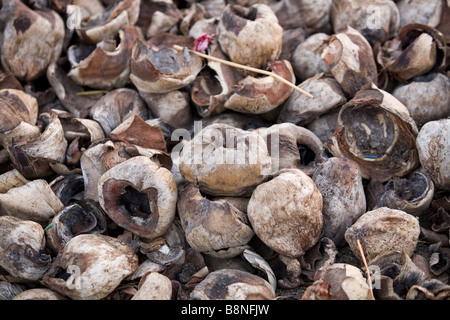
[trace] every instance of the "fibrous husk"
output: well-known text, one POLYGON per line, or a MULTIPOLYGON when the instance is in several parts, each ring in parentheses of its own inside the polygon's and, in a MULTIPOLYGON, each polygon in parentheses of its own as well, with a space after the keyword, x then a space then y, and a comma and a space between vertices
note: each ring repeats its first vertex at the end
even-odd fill
POLYGON ((16 169, 12 169, 0 175, 0 194, 2 194, 7 192, 11 189, 22 186, 29 182, 28 180, 24 178, 22 174, 16 169))
POLYGON ((296 78, 302 82, 316 75, 317 74, 327 72, 328 68, 325 63, 321 58, 321 52, 330 36, 324 33, 316 33, 311 35, 298 45, 292 53, 291 61, 296 78))
POLYGON ((47 244, 50 249, 55 253, 57 253, 74 237, 80 234, 90 233, 91 234, 104 234, 106 231, 106 215, 96 202, 86 199, 65 207, 56 214, 51 221, 50 227, 46 230, 47 244))
POLYGON ((280 123, 274 124, 269 127, 262 127, 255 130, 266 142, 268 150, 272 160, 272 175, 275 175, 279 170, 289 168, 296 168, 300 169, 310 176, 325 158, 324 151, 324 146, 317 136, 309 130, 291 123, 280 123))
POLYGON ((400 27, 410 24, 416 23, 425 24, 435 27, 440 23, 441 19, 441 14, 443 10, 443 6, 445 6, 444 1, 440 0, 399 0, 396 4, 399 10, 400 14, 400 27))
POLYGON ((52 290, 45 288, 35 288, 33 289, 29 289, 22 292, 15 296, 12 300, 67 300, 68 298, 52 290))
POLYGON ((405 105, 419 128, 421 128, 425 123, 450 116, 450 79, 445 75, 441 73, 436 73, 431 76, 431 79, 426 79, 414 81, 407 84, 400 84, 392 92, 393 96, 405 105))
POLYGON ((7 300, 11 300, 17 295, 27 289, 21 285, 21 284, 8 282, 6 281, 0 281, 0 301, 7 300))
MULTIPOLYGON (((240 80, 244 78, 236 69, 224 64, 223 64, 210 60, 206 63, 208 67, 203 69, 196 78, 193 83, 191 90, 190 89, 191 98, 196 107, 198 114, 203 117, 206 117, 221 113, 226 110, 224 105, 234 91, 234 88, 240 80)), ((213 40, 208 48, 208 54, 211 56, 222 59, 227 60, 227 58, 221 49, 216 40, 213 40)))
POLYGON ((337 109, 332 109, 313 120, 305 126, 309 130, 317 136, 321 142, 325 144, 328 140, 333 134, 335 130, 339 113, 341 107, 335 108, 337 109))
POLYGON ((450 285, 446 284, 441 281, 434 279, 426 281, 419 285, 415 285, 411 287, 406 296, 406 300, 449 300, 450 296, 450 285))
POLYGON ((268 1, 270 6, 274 11, 278 19, 281 26, 285 29, 291 29, 299 27, 305 29, 308 34, 312 34, 320 32, 331 32, 330 15, 331 5, 331 1, 327 0, 318 0, 314 1, 306 0, 298 0, 294 1, 288 0, 283 0, 279 1, 268 1))
POLYGON ((369 197, 371 197, 369 207, 373 209, 380 207, 386 206, 393 209, 399 209, 415 216, 419 216, 425 213, 428 209, 433 198, 435 191, 434 185, 429 176, 417 171, 403 178, 398 177, 394 177, 387 181, 387 183, 383 185, 379 182, 375 181, 370 183, 368 189, 369 197), (377 187, 373 185, 377 183, 377 187))
POLYGON ((174 128, 189 128, 192 124, 193 117, 191 110, 190 101, 188 93, 180 90, 176 90, 163 94, 139 92, 141 96, 147 104, 150 110, 152 115, 158 118, 174 128))
MULTIPOLYGON (((257 114, 267 113, 273 110, 284 102, 291 94, 293 90, 291 87, 286 85, 270 76, 262 77, 256 77, 248 76, 237 83, 232 94, 228 98, 224 105, 225 108, 239 112, 257 114)), ((292 83, 295 83, 295 77, 290 62, 286 60, 282 61, 274 61, 269 64, 269 68, 274 73, 292 83)))
POLYGON ((149 124, 137 115, 133 115, 125 120, 113 130, 109 133, 112 141, 120 141, 132 144, 147 149, 157 149, 166 152, 167 148, 164 136, 161 128, 149 124))
POLYGON ((95 95, 78 95, 86 90, 69 78, 67 74, 59 64, 52 62, 47 69, 46 76, 58 99, 65 108, 75 116, 80 118, 84 118, 88 115, 91 108, 97 101, 100 96, 99 94, 95 95))
POLYGON ((446 43, 443 34, 434 28, 428 25, 424 25, 415 23, 407 25, 400 29, 397 37, 383 44, 382 49, 384 54, 383 63, 385 67, 393 78, 400 82, 407 82, 419 76, 423 76, 435 73, 446 64, 446 43))
POLYGON ((172 160, 168 154, 158 149, 149 149, 145 148, 125 142, 120 141, 114 142, 110 140, 103 143, 99 143, 91 146, 83 153, 80 159, 80 166, 82 171, 84 183, 84 197, 93 200, 98 201, 98 181, 101 175, 116 165, 136 156, 143 156, 147 157, 157 164, 169 170, 172 168, 172 160))
POLYGON ((73 142, 77 138, 82 140, 87 143, 88 146, 93 142, 104 139, 105 135, 103 130, 101 126, 97 121, 90 119, 76 117, 71 113, 64 111, 60 110, 52 109, 58 116, 64 131, 64 135, 65 139, 69 142, 73 142))
POLYGON ((420 268, 420 261, 423 257, 419 255, 414 255, 412 258, 404 252, 391 252, 380 256, 371 262, 369 269, 371 272, 372 283, 375 299, 396 300, 404 299, 408 291, 412 286, 419 285, 428 279, 430 279, 428 273, 420 268), (415 264, 418 260, 419 265, 415 264))
POLYGON ((400 25, 400 12, 393 0, 360 0, 356 3, 351 0, 334 0, 331 9, 330 18, 335 32, 339 32, 349 26, 357 30, 373 45, 378 42, 382 43, 396 35, 400 25))
MULTIPOLYGON (((34 97, 21 90, 15 89, 0 89, 0 112, 1 116, 0 125, 0 143, 5 146, 12 143, 12 139, 17 140, 17 136, 13 138, 8 137, 13 129, 17 128, 23 121, 30 125, 35 125, 38 117, 38 102, 34 97)), ((22 138, 18 139, 22 141, 22 138)))
POLYGON ((141 1, 139 15, 138 19, 136 23, 143 31, 146 38, 151 38, 162 33, 167 32, 181 20, 182 16, 182 12, 180 11, 172 0, 153 0, 151 1, 141 1))
POLYGON ((100 123, 107 137, 112 131, 123 122, 132 116, 137 115, 146 121, 149 118, 147 106, 137 91, 129 88, 120 88, 109 92, 100 98, 91 108, 89 114, 93 119, 100 123))
POLYGON ((152 272, 142 277, 139 283, 138 290, 131 300, 171 300, 172 294, 172 284, 169 278, 157 272, 152 272))

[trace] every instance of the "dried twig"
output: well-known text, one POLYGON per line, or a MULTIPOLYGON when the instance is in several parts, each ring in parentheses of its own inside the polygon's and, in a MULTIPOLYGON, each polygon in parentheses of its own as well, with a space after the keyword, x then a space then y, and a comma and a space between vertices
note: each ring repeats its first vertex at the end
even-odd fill
MULTIPOLYGON (((203 58, 207 59, 227 65, 237 68, 242 69, 253 72, 270 76, 280 81, 298 91, 306 95, 311 98, 315 98, 311 94, 303 90, 291 82, 272 72, 264 70, 243 65, 225 60, 201 53, 193 50, 188 50, 191 52, 203 58)), ((173 48, 179 51, 183 51, 183 47, 174 44, 173 48)))
POLYGON ((85 91, 77 92, 76 95, 79 96, 95 95, 98 94, 106 94, 110 92, 106 90, 92 90, 90 91, 85 91))
POLYGON ((365 257, 361 244, 359 239, 357 239, 357 243, 364 265, 366 269, 367 279, 370 291, 371 300, 375 300, 375 298, 373 294, 372 283, 370 275, 370 273, 365 257))

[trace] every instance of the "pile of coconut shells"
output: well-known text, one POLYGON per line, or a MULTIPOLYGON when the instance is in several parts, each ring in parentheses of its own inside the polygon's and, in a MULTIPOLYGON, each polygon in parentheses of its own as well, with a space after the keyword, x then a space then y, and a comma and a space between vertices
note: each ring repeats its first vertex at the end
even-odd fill
POLYGON ((0 14, 0 300, 200 300, 204 299, 329 300, 450 300, 450 1, 441 0, 296 0, 200 0, 2 0, 0 14), (277 79, 274 74, 296 85, 303 93, 277 79), (238 63, 238 68, 220 61, 238 63))

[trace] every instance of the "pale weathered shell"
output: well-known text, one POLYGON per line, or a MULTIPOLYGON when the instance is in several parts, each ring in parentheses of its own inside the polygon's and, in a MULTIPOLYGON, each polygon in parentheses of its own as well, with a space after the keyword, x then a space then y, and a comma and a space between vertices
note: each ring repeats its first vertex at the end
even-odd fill
POLYGON ((305 128, 289 122, 273 124, 269 127, 262 127, 255 130, 266 142, 272 161, 272 175, 275 175, 279 170, 289 168, 296 168, 300 169, 310 176, 316 168, 324 159, 324 146, 317 136, 312 132, 305 128), (307 150, 301 153, 300 149, 307 150))
POLYGON ((169 170, 156 164, 146 156, 136 156, 118 164, 104 173, 100 178, 98 182, 98 192, 99 202, 101 206, 105 211, 117 224, 130 231, 144 238, 154 238, 163 234, 169 227, 175 215, 177 199, 177 187, 172 174, 169 170), (132 202, 140 202, 137 206, 132 202), (128 200, 124 199, 129 196, 128 200))
POLYGON ((14 217, 5 215, 0 217, 0 267, 8 272, 12 277, 27 280, 36 281, 41 279, 52 263, 50 255, 45 254, 45 249, 46 243, 44 231, 41 225, 35 221, 24 220, 14 217))
POLYGON ((322 195, 323 201, 323 236, 331 239, 338 247, 345 244, 344 233, 366 210, 366 201, 361 173, 358 165, 353 161, 346 158, 342 158, 332 157, 323 163, 315 172, 312 178, 322 195))
POLYGON ((324 33, 317 33, 311 35, 298 45, 292 54, 291 61, 296 78, 300 81, 304 81, 320 73, 327 72, 328 68, 321 58, 321 50, 325 47, 326 43, 330 36, 324 33))
POLYGON ((320 300, 324 299, 335 300, 370 300, 370 288, 360 269, 350 264, 344 263, 335 263, 318 270, 315 276, 315 282, 307 288, 301 300, 320 300))
POLYGON ((142 278, 139 284, 138 290, 131 300, 171 300, 172 294, 172 285, 171 280, 167 277, 157 272, 152 272, 142 277, 142 278))
POLYGON ((219 23, 217 27, 218 41, 223 51, 230 57, 231 61, 253 67, 265 69, 270 62, 277 60, 281 53, 283 28, 278 24, 278 20, 272 9, 268 6, 264 4, 256 4, 252 7, 255 18, 251 20, 245 16, 250 13, 250 9, 234 5, 228 5, 223 11, 219 23))
POLYGON ((68 298, 52 290, 45 288, 32 288, 34 289, 30 289, 26 290, 19 294, 15 296, 12 300, 67 300, 68 298))
POLYGON ((63 163, 65 159, 68 143, 64 136, 64 131, 60 121, 56 113, 50 110, 40 114, 39 119, 43 123, 45 128, 43 132, 31 139, 19 141, 9 147, 8 150, 11 160, 16 168, 28 179, 39 178, 53 174, 54 172, 50 165, 53 163, 63 163))
POLYGON ((302 255, 318 241, 321 235, 323 223, 322 208, 322 196, 310 177, 298 169, 285 169, 280 171, 278 175, 270 181, 260 184, 254 191, 248 204, 247 213, 251 224, 256 234, 264 243, 277 252, 288 257, 298 257, 302 255))
POLYGON ((23 175, 16 169, 12 169, 0 175, 0 194, 2 194, 8 192, 8 190, 25 185, 29 181, 23 177, 23 175))
POLYGON ((417 218, 403 211, 392 209, 386 207, 382 207, 365 213, 345 232, 345 238, 351 249, 355 255, 361 258, 357 242, 359 240, 365 256, 368 262, 382 255, 394 252, 403 252, 410 256, 416 248, 420 231, 419 222, 417 218))
POLYGON ((63 48, 64 34, 64 22, 60 15, 54 10, 33 10, 18 0, 5 1, 0 12, 3 26, 1 32, 1 58, 2 66, 9 71, 16 77, 21 80, 30 81, 36 80, 39 76, 45 74, 46 69, 52 61, 56 61, 61 54, 63 48))
POLYGON ((225 199, 210 200, 202 196, 198 188, 193 184, 188 184, 179 189, 178 211, 183 229, 185 230, 186 238, 191 247, 203 253, 217 257, 228 258, 241 254, 252 237, 255 234, 249 225, 246 214, 225 199))
POLYGON ((334 156, 346 157, 356 162, 360 167, 363 178, 373 178, 383 182, 394 176, 403 176, 409 173, 419 165, 419 159, 417 153, 415 142, 418 131, 416 124, 403 104, 386 91, 380 89, 373 84, 369 84, 360 90, 353 99, 340 108, 335 132, 325 145, 334 156))
POLYGON ((83 300, 92 300, 105 298, 108 295, 118 286, 123 279, 133 273, 138 268, 138 257, 129 246, 117 239, 109 236, 88 234, 83 234, 72 238, 58 255, 52 265, 42 280, 45 286, 72 299, 83 300))
POLYGON ((202 62, 201 58, 190 52, 185 47, 182 51, 178 51, 172 48, 163 48, 159 50, 155 50, 142 41, 138 41, 133 48, 131 56, 131 67, 130 80, 140 92, 155 93, 166 93, 183 88, 195 80, 202 67, 202 62))
POLYGON ((269 300, 275 298, 275 293, 271 285, 267 281, 260 277, 251 273, 235 269, 222 269, 210 273, 195 287, 190 296, 193 300, 269 300))
POLYGON ((265 141, 256 133, 242 130, 222 123, 217 123, 208 126, 196 134, 183 148, 180 154, 179 169, 184 180, 190 182, 198 181, 200 190, 211 195, 240 196, 247 194, 256 186, 267 179, 271 171, 271 161, 265 141))
POLYGON ((5 193, 0 193, 0 206, 2 210, 2 214, 8 215, 27 220, 30 220, 41 223, 46 223, 59 211, 64 208, 63 204, 55 194, 45 179, 36 179, 26 183, 26 184, 11 189, 5 193))
POLYGON ((400 27, 410 24, 414 23, 427 24, 434 27, 438 25, 440 21, 443 8, 444 2, 440 0, 399 0, 396 4, 399 10, 400 14, 400 27))
POLYGON ((425 124, 421 129, 417 137, 416 142, 418 152, 421 165, 430 176, 433 181, 436 188, 449 189, 450 187, 450 119, 440 119, 442 120, 431 121, 425 124))
POLYGON ((343 105, 347 102, 346 96, 338 82, 334 78, 325 76, 324 73, 320 73, 310 78, 309 78, 297 86, 313 95, 315 99, 312 99, 301 93, 295 90, 290 96, 284 104, 279 115, 279 122, 288 122, 303 126, 313 121, 314 119, 328 111, 343 105))
MULTIPOLYGON (((259 114, 263 114, 271 111, 286 101, 293 91, 291 87, 286 85, 270 76, 262 77, 255 77, 249 76, 237 82, 235 90, 231 94, 223 106, 228 109, 243 113, 259 114)), ((287 60, 270 62, 269 67, 272 72, 292 83, 295 83, 295 78, 291 63, 287 60)))
POLYGON ((333 0, 330 17, 335 32, 338 32, 350 26, 361 32, 366 39, 373 45, 378 42, 383 42, 392 37, 397 33, 400 23, 400 14, 398 9, 394 2, 390 0, 359 0, 357 3, 352 0, 333 0))
POLYGON ((159 118, 170 125, 175 128, 189 128, 192 124, 192 115, 189 102, 189 98, 186 92, 179 90, 175 90, 168 93, 159 94, 153 93, 140 92, 140 95, 147 104, 153 116, 159 118))
POLYGON ((342 87, 343 91, 349 96, 352 97, 365 85, 369 83, 377 83, 378 78, 378 74, 372 49, 369 43, 360 32, 349 26, 346 29, 331 36, 321 55, 322 58, 332 74, 342 87))

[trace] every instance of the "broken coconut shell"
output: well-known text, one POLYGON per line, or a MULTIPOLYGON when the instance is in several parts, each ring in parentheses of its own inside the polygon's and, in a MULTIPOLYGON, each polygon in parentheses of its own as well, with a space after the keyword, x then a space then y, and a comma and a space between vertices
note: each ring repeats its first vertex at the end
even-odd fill
POLYGON ((164 234, 172 222, 175 215, 177 198, 177 189, 175 181, 171 172, 165 168, 161 167, 145 156, 136 156, 113 167, 104 173, 100 178, 98 182, 98 193, 100 205, 110 218, 120 226, 143 238, 154 238, 164 234))
POLYGON ((11 276, 23 280, 36 281, 41 279, 52 263, 51 256, 45 252, 46 241, 44 231, 41 225, 36 222, 27 220, 23 220, 12 216, 5 215, 0 217, 0 267, 6 271, 11 276))
POLYGON ((246 214, 225 199, 210 200, 203 196, 195 185, 191 183, 180 188, 179 193, 179 198, 177 206, 180 217, 181 223, 186 235, 186 239, 190 246, 200 252, 217 257, 226 258, 230 258, 241 254, 254 234, 249 224, 246 214))
POLYGON ((83 234, 72 238, 58 255, 42 279, 42 283, 47 287, 63 295, 75 300, 90 300, 106 298, 120 283, 124 278, 132 274, 138 268, 138 257, 129 246, 117 239, 109 236, 94 234, 83 234))
POLYGON ((360 241, 366 258, 369 263, 380 256, 393 252, 403 252, 411 257, 417 245, 420 229, 419 222, 417 218, 403 211, 382 207, 365 213, 345 232, 345 238, 354 254, 362 260, 357 244, 357 240, 360 241))
POLYGON ((373 84, 369 84, 360 90, 353 99, 341 107, 338 117, 335 132, 325 144, 326 148, 335 156, 348 158, 354 161, 359 165, 363 178, 368 179, 372 178, 384 182, 395 176, 403 176, 409 173, 419 165, 419 160, 416 147, 417 127, 405 106, 386 91, 379 89, 373 84))
POLYGON ((211 195, 221 196, 241 196, 249 193, 259 184, 267 179, 271 169, 271 159, 268 153, 266 143, 257 133, 245 131, 222 123, 215 123, 206 127, 196 134, 183 148, 180 154, 179 169, 184 180, 188 182, 198 182, 201 191, 211 195))
POLYGON ((234 269, 222 269, 210 273, 197 285, 191 293, 190 297, 195 300, 271 300, 275 298, 275 293, 270 283, 258 276, 245 271, 234 269))

